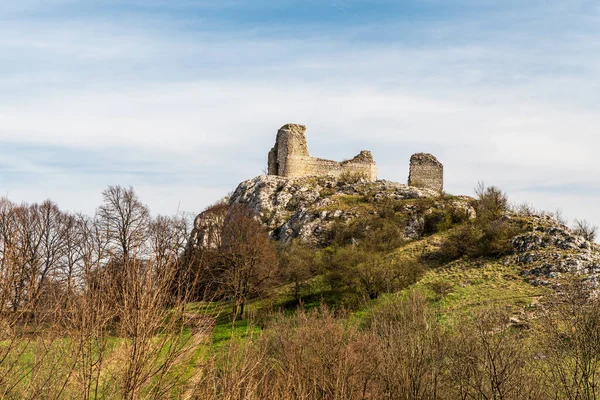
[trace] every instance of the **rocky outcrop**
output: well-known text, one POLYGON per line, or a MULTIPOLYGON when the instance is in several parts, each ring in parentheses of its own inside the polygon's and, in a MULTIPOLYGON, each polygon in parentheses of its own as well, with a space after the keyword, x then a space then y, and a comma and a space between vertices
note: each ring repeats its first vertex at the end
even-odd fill
MULTIPOLYGON (((398 183, 383 180, 374 182, 358 179, 352 182, 347 182, 331 176, 291 178, 269 175, 257 177, 240 183, 230 198, 229 204, 239 203, 246 204, 256 212, 258 218, 268 229, 272 238, 284 242, 297 238, 319 245, 325 242, 329 228, 336 222, 347 222, 373 212, 373 208, 368 206, 388 200, 433 199, 439 198, 439 193, 431 189, 412 187, 398 183), (356 207, 348 206, 348 202, 358 202, 365 207, 356 207)), ((422 234, 423 218, 426 211, 420 205, 408 202, 398 202, 396 211, 406 215, 407 224, 403 228, 406 239, 416 239, 422 234)), ((214 243, 211 238, 216 217, 203 214, 197 216, 193 239, 195 245, 203 246, 207 242, 214 243)), ((468 198, 457 197, 439 202, 463 209, 468 213, 474 214, 468 198)), ((434 201, 431 208, 437 207, 434 201)))
MULTIPOLYGON (((229 199, 229 205, 237 203, 248 205, 269 231, 272 238, 279 241, 286 242, 298 238, 315 245, 325 244, 329 230, 335 222, 348 222, 374 212, 370 205, 378 204, 388 200, 397 201, 396 211, 406 216, 406 225, 402 227, 404 236, 408 239, 417 239, 423 234, 424 215, 438 207, 449 205, 459 209, 464 209, 465 213, 475 215, 467 197, 458 197, 430 204, 430 209, 426 210, 419 204, 401 201, 415 199, 439 199, 439 193, 425 188, 409 187, 403 184, 383 180, 372 182, 358 178, 348 182, 331 176, 290 178, 271 175, 263 175, 240 183, 229 199), (348 202, 357 202, 365 207, 348 206, 348 202)), ((213 248, 218 246, 220 230, 226 217, 223 207, 213 206, 197 216, 189 245, 193 247, 213 248)))
POLYGON ((194 221, 194 226, 189 240, 188 245, 194 248, 198 247, 208 249, 217 249, 221 244, 221 232, 227 213, 227 203, 219 203, 208 208, 197 216, 194 221))
POLYGON ((597 287, 600 274, 600 250, 597 244, 588 241, 571 230, 548 216, 533 216, 528 218, 533 226, 530 232, 518 236, 513 239, 513 245, 516 255, 516 260, 523 268, 523 274, 533 285, 560 285, 561 278, 569 274, 579 275, 593 288, 597 287))

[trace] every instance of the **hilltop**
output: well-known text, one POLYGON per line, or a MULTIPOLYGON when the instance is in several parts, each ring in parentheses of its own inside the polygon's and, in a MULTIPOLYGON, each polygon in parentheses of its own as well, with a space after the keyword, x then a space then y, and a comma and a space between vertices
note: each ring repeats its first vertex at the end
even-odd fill
MULTIPOLYGON (((495 221, 477 213, 481 208, 480 200, 469 196, 452 196, 432 189, 415 187, 385 180, 369 181, 359 176, 349 174, 340 178, 329 176, 309 176, 292 178, 270 175, 260 176, 241 182, 226 201, 227 206, 240 204, 248 206, 267 231, 271 239, 285 247, 297 242, 320 251, 334 245, 337 250, 350 246, 360 247, 363 242, 374 240, 387 256, 406 253, 418 248, 418 256, 412 255, 413 262, 423 263, 427 278, 460 265, 464 267, 493 263, 512 268, 513 278, 529 285, 557 287, 564 276, 579 276, 592 288, 597 287, 600 270, 600 254, 597 244, 590 241, 549 215, 530 211, 502 210, 495 221), (460 235, 481 235, 461 239, 460 235), (478 245, 490 247, 486 249, 475 249, 478 245)), ((201 247, 215 239, 225 219, 224 214, 216 218, 214 209, 210 208, 197 216, 188 246, 201 247)))
MULTIPOLYGON (((398 221, 397 228, 400 234, 407 239, 416 239, 423 235, 425 217, 433 213, 451 209, 464 213, 468 217, 475 217, 475 211, 472 205, 473 199, 467 196, 441 196, 437 191, 425 188, 412 187, 402 184, 384 180, 372 182, 350 175, 341 179, 329 176, 289 178, 270 175, 263 175, 240 183, 228 200, 228 204, 246 204, 253 210, 275 240, 287 243, 296 237, 314 245, 323 245, 327 243, 331 227, 336 223, 349 223, 375 217, 391 206, 393 214, 402 217, 403 221, 398 221)), ((196 217, 194 235, 196 243, 204 241, 212 218, 210 210, 196 217)))

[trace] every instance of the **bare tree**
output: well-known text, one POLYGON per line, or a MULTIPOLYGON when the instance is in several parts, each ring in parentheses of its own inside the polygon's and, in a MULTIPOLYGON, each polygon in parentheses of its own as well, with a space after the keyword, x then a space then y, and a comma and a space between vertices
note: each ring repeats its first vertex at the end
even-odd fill
POLYGON ((245 305, 249 296, 258 294, 268 281, 273 278, 277 265, 276 254, 265 229, 255 218, 253 211, 246 205, 237 204, 230 207, 222 232, 220 282, 223 293, 233 298, 233 318, 243 315, 245 305))
POLYGON ((156 259, 158 264, 162 265, 170 260, 172 261, 181 256, 184 250, 190 234, 189 224, 184 216, 178 216, 170 217, 160 215, 150 221, 148 228, 148 232, 150 251, 153 258, 156 259))
POLYGON ((140 251, 147 237, 147 231, 150 221, 150 214, 148 208, 140 200, 132 187, 126 188, 119 186, 109 186, 103 193, 103 203, 97 210, 98 221, 101 225, 101 229, 106 230, 109 241, 115 248, 115 256, 119 256, 126 263, 136 255, 136 252, 140 251))
POLYGON ((596 238, 598 230, 598 227, 592 224, 586 220, 581 220, 575 219, 575 225, 573 229, 574 233, 581 236, 588 241, 593 242, 596 238))

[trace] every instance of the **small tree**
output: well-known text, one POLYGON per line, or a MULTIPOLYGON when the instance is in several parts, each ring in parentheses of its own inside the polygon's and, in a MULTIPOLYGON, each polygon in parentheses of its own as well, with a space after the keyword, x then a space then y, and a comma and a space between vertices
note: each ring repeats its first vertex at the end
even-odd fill
POLYGON ((598 227, 592 224, 586 220, 579 220, 575 219, 575 225, 573 229, 574 233, 581 236, 585 239, 592 242, 595 240, 598 231, 598 227))
POLYGON ((302 294, 308 280, 315 275, 315 253, 311 249, 304 245, 295 242, 283 248, 282 248, 279 254, 279 265, 281 276, 286 283, 292 284, 291 289, 294 299, 297 303, 301 300, 302 294))
POLYGON ((245 205, 237 204, 230 207, 223 227, 220 252, 220 287, 224 294, 233 297, 233 319, 243 315, 245 305, 247 300, 250 296, 259 294, 274 276, 277 265, 276 254, 265 229, 254 217, 255 215, 251 209, 245 205))

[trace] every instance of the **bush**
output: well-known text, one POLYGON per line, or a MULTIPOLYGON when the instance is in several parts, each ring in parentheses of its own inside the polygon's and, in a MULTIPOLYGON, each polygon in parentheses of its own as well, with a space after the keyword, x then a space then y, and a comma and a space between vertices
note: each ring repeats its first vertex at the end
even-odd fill
POLYGON ((362 301, 378 298, 382 293, 389 293, 398 291, 414 283, 422 276, 423 266, 415 261, 408 261, 390 257, 381 252, 371 251, 363 246, 341 247, 329 259, 325 267, 327 271, 326 279, 334 292, 340 294, 340 299, 347 306, 355 307, 362 301))
POLYGON ((453 284, 449 282, 445 281, 441 280, 443 281, 431 282, 430 286, 435 295, 436 299, 436 300, 440 300, 450 293, 453 288, 453 284))
POLYGON ((387 218, 382 218, 377 215, 359 218, 357 218, 349 222, 339 221, 335 222, 328 231, 330 245, 341 246, 353 245, 360 243, 374 251, 390 251, 399 247, 406 243, 406 239, 404 235, 404 229, 406 225, 406 217, 403 215, 397 215, 387 218))
POLYGON ((477 215, 475 219, 464 224, 453 231, 442 244, 440 251, 442 258, 450 261, 466 255, 472 257, 480 257, 484 256, 493 257, 501 256, 509 253, 513 250, 511 242, 514 237, 522 232, 522 228, 506 217, 508 209, 508 197, 496 187, 485 187, 481 184, 475 189, 478 197, 477 206, 477 215))
POLYGON ((441 258, 448 261, 460 258, 472 252, 472 250, 481 236, 480 230, 473 224, 466 224, 456 228, 442 243, 440 247, 439 252, 441 258))
POLYGON ((423 234, 427 235, 430 234, 449 229, 452 224, 452 218, 450 213, 445 210, 433 210, 433 211, 424 215, 423 224, 423 234))
POLYGON ((475 193, 477 198, 477 218, 481 220, 491 221, 501 218, 509 208, 509 201, 507 195, 498 188, 494 186, 487 187, 480 181, 475 189, 475 193))

